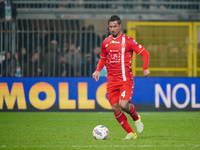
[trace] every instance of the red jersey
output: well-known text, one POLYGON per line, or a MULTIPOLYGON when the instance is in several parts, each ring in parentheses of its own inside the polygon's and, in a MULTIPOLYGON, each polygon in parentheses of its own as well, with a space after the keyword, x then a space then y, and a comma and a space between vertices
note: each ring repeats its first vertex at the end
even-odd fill
POLYGON ((140 45, 132 38, 122 33, 119 37, 115 38, 112 37, 112 35, 109 36, 103 41, 101 49, 101 58, 98 64, 96 71, 101 71, 106 62, 107 64, 107 82, 109 83, 118 82, 116 83, 127 81, 133 81, 133 77, 131 65, 132 61, 133 50, 137 54, 138 54, 142 55, 143 59, 143 70, 148 69, 149 55, 149 54, 145 49, 145 48, 140 45))

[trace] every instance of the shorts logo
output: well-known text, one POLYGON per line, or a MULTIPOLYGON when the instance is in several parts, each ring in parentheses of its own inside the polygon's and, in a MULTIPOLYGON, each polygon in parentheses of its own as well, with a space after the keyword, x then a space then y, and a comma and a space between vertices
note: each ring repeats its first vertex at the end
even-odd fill
POLYGON ((124 99, 125 95, 126 91, 123 91, 121 95, 124 99))

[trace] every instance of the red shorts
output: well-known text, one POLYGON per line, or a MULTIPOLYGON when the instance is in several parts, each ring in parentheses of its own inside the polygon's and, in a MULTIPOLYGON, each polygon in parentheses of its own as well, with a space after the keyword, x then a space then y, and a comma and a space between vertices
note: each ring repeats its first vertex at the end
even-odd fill
POLYGON ((109 102, 111 105, 111 106, 116 103, 120 101, 118 100, 121 99, 131 101, 134 87, 134 82, 127 81, 127 82, 111 84, 107 84, 107 95, 109 102))

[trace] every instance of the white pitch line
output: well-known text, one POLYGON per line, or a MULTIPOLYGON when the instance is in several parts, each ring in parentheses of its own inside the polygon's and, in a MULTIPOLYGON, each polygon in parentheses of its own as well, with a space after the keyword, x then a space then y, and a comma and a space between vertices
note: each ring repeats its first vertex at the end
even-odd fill
POLYGON ((129 148, 127 147, 187 147, 185 146, 192 147, 200 147, 200 145, 74 145, 70 147, 82 148, 80 147, 89 147, 87 148, 92 147, 111 147, 116 148, 117 147, 121 148, 125 147, 129 148))
POLYGON ((143 148, 160 147, 185 147, 200 148, 200 145, 186 145, 182 144, 184 145, 74 145, 70 146, 64 145, 60 146, 60 145, 32 145, 14 146, 8 146, 2 145, 1 144, 0 149, 9 148, 65 148, 69 147, 74 148, 98 148, 96 147, 105 148, 105 147, 112 148, 127 148, 131 147, 134 148, 132 147, 139 148, 143 148))

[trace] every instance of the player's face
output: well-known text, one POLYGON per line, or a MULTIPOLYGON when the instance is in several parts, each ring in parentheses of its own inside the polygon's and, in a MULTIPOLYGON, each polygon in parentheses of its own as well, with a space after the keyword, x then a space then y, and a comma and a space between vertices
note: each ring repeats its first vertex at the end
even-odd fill
POLYGON ((118 36, 120 33, 121 27, 122 25, 121 24, 119 25, 117 21, 112 21, 114 22, 109 22, 109 30, 111 34, 114 38, 118 36))

